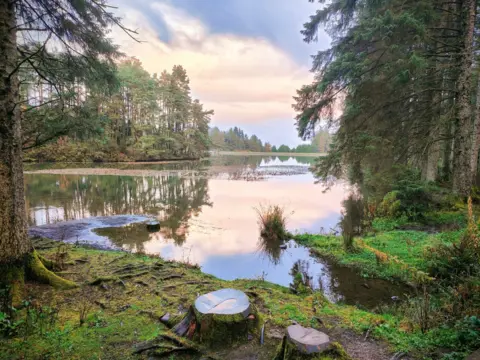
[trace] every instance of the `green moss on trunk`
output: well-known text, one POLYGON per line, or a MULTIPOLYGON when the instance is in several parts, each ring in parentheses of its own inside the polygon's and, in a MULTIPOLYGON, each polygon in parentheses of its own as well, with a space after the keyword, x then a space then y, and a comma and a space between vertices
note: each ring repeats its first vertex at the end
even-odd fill
POLYGON ((0 287, 3 289, 9 289, 8 298, 9 296, 7 303, 11 303, 15 307, 19 305, 23 299, 24 279, 24 268, 23 264, 9 264, 0 267, 0 271, 2 274, 2 279, 0 282, 0 287))
POLYGON ((229 345, 236 343, 247 342, 249 333, 254 336, 259 335, 261 324, 259 314, 252 305, 252 312, 250 316, 245 318, 243 314, 226 315, 214 314, 202 314, 192 307, 196 318, 196 326, 195 339, 213 348, 229 345))
POLYGON ((49 284, 54 287, 60 289, 70 289, 78 287, 77 284, 69 280, 60 277, 46 268, 40 259, 35 250, 32 253, 28 255, 26 261, 26 265, 27 275, 31 278, 38 281, 49 284))

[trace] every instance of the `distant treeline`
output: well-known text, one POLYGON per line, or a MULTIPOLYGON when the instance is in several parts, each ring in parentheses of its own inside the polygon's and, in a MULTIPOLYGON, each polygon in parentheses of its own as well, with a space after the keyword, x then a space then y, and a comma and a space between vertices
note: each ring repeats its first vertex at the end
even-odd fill
POLYGON ((327 153, 331 140, 331 135, 324 129, 320 129, 313 138, 310 144, 302 144, 291 148, 284 144, 278 146, 272 145, 268 142, 263 143, 262 140, 255 135, 248 136, 243 130, 237 127, 230 128, 229 130, 223 131, 216 127, 210 129, 210 140, 212 149, 220 150, 237 151, 268 152, 277 152, 286 153, 290 152, 305 153, 327 153))

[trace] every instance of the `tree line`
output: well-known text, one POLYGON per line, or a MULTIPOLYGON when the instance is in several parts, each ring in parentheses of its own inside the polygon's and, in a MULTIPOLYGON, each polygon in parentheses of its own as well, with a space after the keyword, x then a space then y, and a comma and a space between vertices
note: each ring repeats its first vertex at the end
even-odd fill
POLYGON ((213 149, 233 151, 238 150, 258 152, 271 151, 271 146, 268 142, 264 143, 255 135, 248 136, 243 130, 235 126, 225 131, 221 131, 218 127, 213 127, 210 131, 209 135, 213 149))
POLYGON ((149 75, 138 59, 125 57, 118 61, 110 71, 110 86, 106 87, 96 80, 80 82, 73 76, 70 84, 59 94, 39 75, 29 77, 29 81, 22 83, 21 92, 26 111, 23 142, 25 149, 34 148, 25 154, 28 160, 52 161, 119 160, 127 159, 136 160, 154 160, 176 158, 198 158, 204 155, 209 148, 208 130, 213 110, 205 110, 199 99, 193 99, 190 92, 189 79, 185 69, 179 65, 174 66, 171 72, 165 70, 160 74, 149 75), (61 107, 69 107, 68 116, 71 121, 65 121, 65 111, 59 107, 57 100, 60 96, 65 99, 61 107), (51 141, 62 137, 60 142, 51 141), (37 107, 37 103, 46 105, 37 107))
POLYGON ((427 0, 414 1, 388 0, 341 1, 334 0, 317 11, 304 26, 302 33, 307 43, 316 41, 319 29, 325 29, 332 39, 332 45, 314 56, 312 69, 316 80, 297 91, 294 107, 297 112, 296 122, 300 136, 305 139, 311 138, 317 126, 322 123, 337 131, 328 156, 317 163, 316 170, 319 178, 328 179, 330 175, 341 176, 347 173, 352 181, 360 184, 373 179, 388 179, 390 174, 403 168, 415 168, 424 181, 441 181, 457 194, 464 196, 469 194, 478 172, 480 140, 480 81, 478 69, 478 5, 474 0, 445 1, 427 0))
POLYGON ((236 126, 225 131, 220 130, 218 127, 213 127, 210 131, 210 139, 213 149, 233 151, 271 152, 279 152, 318 153, 325 153, 327 152, 331 142, 331 136, 327 129, 321 128, 318 130, 311 140, 310 144, 303 144, 291 148, 287 145, 283 144, 278 147, 268 142, 263 143, 256 135, 249 136, 241 129, 236 126))

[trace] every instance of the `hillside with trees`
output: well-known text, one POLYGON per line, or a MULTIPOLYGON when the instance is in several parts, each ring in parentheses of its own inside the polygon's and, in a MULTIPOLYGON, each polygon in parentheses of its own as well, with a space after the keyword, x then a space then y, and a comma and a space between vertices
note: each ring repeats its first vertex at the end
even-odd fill
POLYGON ((255 135, 248 136, 243 130, 237 127, 230 128, 230 130, 222 131, 217 127, 211 128, 209 133, 212 149, 218 150, 233 151, 269 152, 294 153, 326 153, 332 141, 332 136, 327 129, 320 127, 313 138, 311 139, 310 144, 302 144, 295 147, 289 147, 288 145, 282 144, 277 147, 268 142, 263 143, 262 140, 255 135))
POLYGON ((25 118, 23 132, 26 160, 35 161, 112 161, 135 160, 157 160, 182 158, 201 158, 209 148, 208 131, 213 110, 206 110, 198 99, 193 99, 190 93, 189 77, 181 65, 174 66, 171 72, 164 71, 160 74, 149 74, 142 66, 141 62, 135 58, 123 58, 107 69, 110 83, 107 88, 96 78, 80 81, 72 74, 71 81, 64 84, 61 93, 54 91, 51 84, 38 75, 28 72, 28 81, 22 82, 21 93, 25 108, 25 118), (35 106, 43 103, 48 104, 40 107, 35 106))
POLYGON ((210 138, 212 146, 212 149, 220 150, 235 151, 267 152, 271 151, 271 146, 268 142, 264 143, 255 135, 250 136, 241 129, 236 126, 225 131, 221 131, 218 127, 213 127, 210 131, 210 138))

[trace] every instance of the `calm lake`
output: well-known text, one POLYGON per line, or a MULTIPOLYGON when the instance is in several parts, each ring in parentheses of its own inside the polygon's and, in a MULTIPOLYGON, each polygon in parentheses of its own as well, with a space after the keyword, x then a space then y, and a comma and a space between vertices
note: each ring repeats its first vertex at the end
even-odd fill
MULTIPOLYGON (((354 272, 311 257, 307 249, 290 241, 286 250, 281 250, 277 244, 265 244, 260 239, 255 208, 261 205, 275 204, 284 207, 288 216, 288 229, 293 232, 318 232, 336 227, 341 215, 342 203, 346 193, 345 187, 340 183, 324 194, 320 185, 316 185, 308 167, 314 158, 224 156, 196 162, 161 164, 105 164, 88 167, 84 164, 28 165, 25 170, 26 202, 29 224, 33 227, 71 220, 81 220, 82 231, 65 236, 54 235, 68 241, 80 240, 95 244, 160 255, 164 258, 198 263, 205 272, 227 280, 239 278, 262 278, 287 287, 292 281, 291 270, 296 262, 313 277, 314 286, 321 289, 332 300, 370 307, 382 301, 387 301, 400 290, 387 283, 363 279, 354 272), (161 225, 159 232, 147 232, 145 224, 136 222, 119 227, 109 227, 108 223, 89 222, 88 218, 115 215, 142 215, 158 219, 161 225), (368 291, 365 282, 370 282, 368 291)), ((131 216, 127 222, 145 220, 131 216)))

